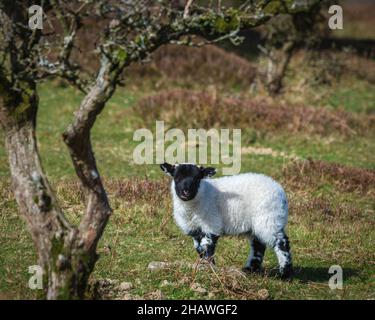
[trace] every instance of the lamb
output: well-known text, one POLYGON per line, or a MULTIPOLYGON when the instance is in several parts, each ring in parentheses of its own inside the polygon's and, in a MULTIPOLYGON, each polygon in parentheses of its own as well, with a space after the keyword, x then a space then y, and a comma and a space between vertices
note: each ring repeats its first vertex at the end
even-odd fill
POLYGON ((208 179, 216 173, 215 168, 198 166, 194 164, 179 164, 173 165, 166 163, 160 165, 161 169, 167 174, 173 177, 171 188, 173 203, 173 214, 177 224, 183 232, 193 238, 194 246, 200 257, 214 263, 215 248, 219 237, 226 235, 245 235, 249 240, 251 249, 243 271, 260 273, 266 246, 273 248, 278 259, 280 276, 284 279, 290 279, 293 272, 289 241, 285 231, 288 215, 288 204, 285 192, 281 186, 271 178, 262 174, 252 173, 247 173, 212 179, 208 179))

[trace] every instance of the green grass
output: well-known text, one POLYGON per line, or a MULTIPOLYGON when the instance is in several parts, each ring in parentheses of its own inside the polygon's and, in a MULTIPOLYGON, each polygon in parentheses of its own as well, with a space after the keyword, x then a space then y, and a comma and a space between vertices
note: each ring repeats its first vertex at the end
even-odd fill
POLYGON ((370 113, 375 113, 375 90, 373 90, 373 84, 371 85, 364 82, 357 83, 350 87, 346 87, 342 88, 338 87, 329 97, 328 102, 332 107, 337 108, 343 108, 348 111, 370 113))
MULTIPOLYGON (((296 277, 292 283, 286 283, 275 277, 276 260, 274 254, 268 249, 265 259, 266 276, 230 278, 224 271, 218 271, 216 275, 210 270, 202 271, 196 274, 191 269, 182 267, 154 272, 147 270, 148 263, 152 261, 181 261, 193 263, 197 259, 190 238, 182 235, 173 222, 169 200, 155 201, 122 198, 118 196, 111 196, 111 202, 115 212, 101 241, 99 251, 101 258, 93 275, 96 279, 107 278, 133 282, 134 288, 130 293, 142 296, 159 288, 168 299, 205 298, 190 289, 190 283, 197 282, 214 294, 214 298, 256 298, 258 290, 266 288, 273 299, 298 299, 302 298, 323 299, 344 299, 374 298, 372 283, 374 255, 372 245, 373 230, 370 221, 374 222, 371 199, 366 198, 360 202, 357 196, 340 196, 333 194, 332 206, 336 201, 361 207, 364 212, 353 220, 350 216, 342 216, 334 210, 333 220, 312 207, 304 212, 295 205, 301 201, 307 202, 302 193, 291 193, 291 216, 289 224, 289 235, 292 242, 296 272, 296 277), (333 264, 340 264, 344 270, 344 290, 329 290, 327 283, 329 278, 328 269, 333 264), (163 280, 168 280, 172 285, 161 287, 163 280)), ((2 248, 0 270, 2 275, 0 284, 3 292, 13 298, 34 298, 36 293, 27 289, 27 266, 36 263, 30 238, 16 214, 14 200, 7 200, 1 220, 2 248)), ((240 268, 246 259, 248 245, 246 239, 230 237, 221 239, 217 251, 217 262, 219 266, 240 268)), ((60 199, 71 220, 77 221, 83 209, 77 193, 64 182, 59 182, 58 187, 60 199)), ((111 194, 116 194, 110 182, 106 183, 111 194)), ((10 199, 10 191, 2 190, 4 194, 10 199)))
POLYGON ((359 167, 371 169, 375 169, 374 153, 375 149, 375 141, 372 136, 366 137, 362 137, 354 136, 349 139, 343 139, 337 136, 324 137, 298 136, 293 136, 289 134, 281 134, 258 142, 262 146, 267 146, 284 153, 295 155, 304 159, 312 158, 313 159, 339 163, 348 166, 359 167))
MULTIPOLYGON (((289 284, 275 277, 276 260, 272 251, 268 250, 265 259, 265 276, 235 277, 220 269, 195 272, 188 267, 178 267, 151 273, 147 268, 148 262, 157 261, 194 263, 197 258, 190 239, 182 234, 173 222, 167 183, 157 165, 140 166, 132 163, 132 152, 137 143, 132 140, 136 120, 130 109, 139 99, 155 90, 150 86, 141 87, 119 88, 98 119, 92 134, 93 144, 100 171, 105 180, 114 212, 99 246, 100 259, 91 279, 110 278, 134 283, 130 294, 148 297, 151 292, 160 289, 167 299, 208 298, 193 291, 189 286, 195 281, 212 293, 209 297, 228 299, 234 298, 258 299, 260 289, 268 289, 270 299, 375 299, 374 282, 375 261, 374 248, 374 187, 367 193, 346 193, 336 188, 326 177, 321 177, 318 185, 303 184, 304 176, 300 177, 303 187, 295 188, 283 175, 283 169, 292 163, 287 156, 292 155, 302 159, 310 158, 355 167, 375 169, 375 141, 372 133, 347 136, 334 134, 322 137, 305 133, 276 132, 256 133, 249 130, 243 138, 243 147, 269 148, 277 153, 270 155, 243 154, 241 171, 263 172, 280 180, 285 186, 290 198, 291 208, 289 231, 296 270, 295 280, 289 284), (344 268, 344 290, 330 290, 328 286, 328 267, 338 264, 344 268), (130 181, 141 190, 142 197, 138 198, 128 189, 126 195, 118 195, 116 181, 130 181), (152 178, 158 185, 155 197, 150 198, 143 185, 144 178, 152 178), (173 284, 165 286, 160 285, 165 279, 173 284)), ((40 102, 37 134, 43 165, 56 190, 60 204, 71 221, 78 222, 84 208, 74 183, 75 176, 66 148, 61 138, 61 134, 72 119, 72 112, 78 108, 81 97, 80 93, 57 82, 48 82, 39 86, 40 102)), ((36 264, 36 256, 24 222, 18 217, 16 204, 10 189, 9 174, 4 146, 0 141, 0 298, 37 298, 37 293, 27 288, 28 266, 36 264)), ((367 85, 359 92, 347 85, 319 104, 343 108, 350 112, 366 112, 373 109, 373 90, 367 85)), ((242 238, 224 238, 219 241, 217 253, 217 266, 242 268, 248 252, 248 242, 242 238)))

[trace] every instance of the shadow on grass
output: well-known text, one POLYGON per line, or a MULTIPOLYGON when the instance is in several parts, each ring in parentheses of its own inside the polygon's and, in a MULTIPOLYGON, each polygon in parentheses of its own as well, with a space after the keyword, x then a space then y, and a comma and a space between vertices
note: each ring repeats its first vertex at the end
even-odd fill
MULTIPOLYGON (((301 281, 302 283, 313 282, 328 283, 329 279, 335 274, 328 273, 329 267, 301 267, 295 266, 294 269, 293 279, 301 281)), ((343 268, 343 280, 345 281, 351 278, 359 275, 359 271, 355 269, 349 268, 343 268)), ((275 268, 268 271, 268 276, 279 278, 278 270, 275 268)))
MULTIPOLYGON (((294 270, 294 279, 297 279, 304 283, 311 281, 316 282, 328 283, 329 279, 334 275, 328 272, 329 267, 319 267, 315 268, 311 267, 300 267, 296 266, 294 270)), ((349 268, 343 268, 343 279, 346 280, 350 279, 352 277, 359 275, 359 271, 355 269, 349 268)))

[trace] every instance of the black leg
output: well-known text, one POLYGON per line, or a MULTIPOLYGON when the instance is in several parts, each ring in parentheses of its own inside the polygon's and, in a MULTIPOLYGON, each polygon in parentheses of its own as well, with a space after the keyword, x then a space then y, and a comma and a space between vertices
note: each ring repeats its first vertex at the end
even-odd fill
POLYGON ((279 271, 282 279, 289 279, 293 276, 292 257, 290 251, 290 247, 289 240, 287 236, 284 232, 280 232, 277 236, 277 237, 274 249, 278 259, 279 263, 279 271))
POLYGON ((266 249, 266 245, 265 245, 255 237, 251 237, 250 242, 250 252, 244 271, 249 272, 253 272, 257 273, 261 272, 261 268, 265 251, 266 249))
POLYGON ((217 241, 219 237, 219 236, 212 234, 204 234, 201 230, 197 230, 193 232, 188 233, 193 237, 194 245, 194 246, 200 257, 205 259, 213 263, 214 263, 214 259, 213 258, 215 251, 217 241))
POLYGON ((202 239, 201 241, 201 245, 204 251, 204 258, 210 262, 214 264, 215 264, 214 257, 216 246, 219 236, 212 234, 206 234, 202 239))
POLYGON ((201 245, 202 238, 204 237, 204 233, 199 229, 190 232, 189 235, 192 236, 194 242, 194 246, 196 250, 200 257, 201 258, 205 257, 204 256, 204 250, 201 245))

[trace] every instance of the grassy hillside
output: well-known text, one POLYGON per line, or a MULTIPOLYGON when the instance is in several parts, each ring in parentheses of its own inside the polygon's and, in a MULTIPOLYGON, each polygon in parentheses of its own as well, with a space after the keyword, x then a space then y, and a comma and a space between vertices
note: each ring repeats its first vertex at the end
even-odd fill
MULTIPOLYGON (((342 56, 340 61, 356 61, 362 69, 343 68, 332 81, 311 83, 313 67, 304 65, 303 53, 295 58, 289 71, 286 91, 275 100, 265 96, 261 87, 251 85, 257 65, 217 48, 190 49, 175 72, 171 72, 171 62, 181 48, 168 47, 150 65, 132 67, 126 87, 120 87, 96 123, 93 133, 93 141, 99 168, 104 179, 114 212, 99 246, 100 259, 91 280, 109 279, 93 286, 95 292, 103 298, 130 298, 134 297, 180 299, 196 298, 279 299, 374 299, 375 254, 374 249, 375 171, 375 95, 372 68, 374 61, 366 59, 360 61, 351 54, 342 56), (191 264, 198 262, 191 239, 181 234, 173 222, 167 178, 163 177, 158 165, 135 165, 131 157, 137 143, 133 141, 133 131, 142 126, 153 130, 154 120, 164 120, 169 127, 190 128, 242 128, 242 161, 241 172, 254 171, 270 175, 282 183, 288 194, 290 205, 289 235, 293 251, 296 274, 293 282, 287 284, 276 277, 276 258, 269 249, 265 256, 265 276, 245 276, 238 271, 246 259, 249 247, 246 239, 224 238, 219 241, 217 256, 218 269, 198 268, 191 264), (344 289, 332 291, 328 286, 328 267, 339 264, 344 270, 344 289), (150 271, 147 266, 154 261, 167 262, 160 270, 150 271), (126 292, 116 289, 116 283, 132 282, 132 288, 126 292)), ((38 139, 43 163, 56 191, 61 205, 70 220, 77 223, 83 211, 82 198, 61 134, 81 100, 80 94, 59 81, 51 81, 40 85, 40 109, 38 119, 38 139)), ((16 204, 11 192, 8 167, 4 146, 0 143, 0 298, 37 298, 37 293, 27 288, 28 266, 37 263, 34 251, 23 221, 18 217, 16 204)))

